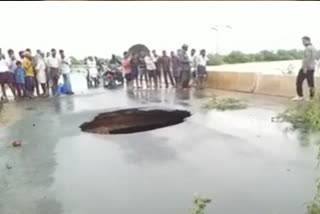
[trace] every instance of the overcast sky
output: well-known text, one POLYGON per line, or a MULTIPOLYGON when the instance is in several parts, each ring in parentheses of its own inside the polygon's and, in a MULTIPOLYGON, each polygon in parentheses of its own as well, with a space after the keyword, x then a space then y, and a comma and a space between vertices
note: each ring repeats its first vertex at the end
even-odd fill
POLYGON ((146 44, 149 48, 159 50, 165 49, 169 51, 178 49, 184 42, 197 49, 204 48, 209 52, 216 51, 216 32, 210 28, 218 24, 232 26, 232 29, 221 29, 219 38, 219 50, 223 53, 227 53, 233 50, 239 50, 245 52, 257 52, 263 49, 271 50, 301 48, 301 36, 310 35, 316 47, 320 47, 320 2, 202 2, 116 2, 0 2, 1 33, 0 46, 5 50, 12 47, 16 50, 26 48, 48 50, 54 47, 58 49, 63 48, 70 55, 81 57, 89 55, 95 55, 108 58, 111 53, 121 54, 133 44, 140 43, 146 44))

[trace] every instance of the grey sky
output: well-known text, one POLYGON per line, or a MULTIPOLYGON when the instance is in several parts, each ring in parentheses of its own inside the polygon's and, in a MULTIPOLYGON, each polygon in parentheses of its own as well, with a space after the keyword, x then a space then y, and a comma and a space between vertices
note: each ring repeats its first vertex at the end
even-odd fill
POLYGON ((320 2, 195 2, 113 2, 0 2, 1 34, 0 46, 4 49, 13 48, 17 50, 27 48, 48 50, 53 47, 65 49, 68 54, 80 57, 88 55, 95 55, 107 57, 112 53, 120 54, 134 43, 143 43, 159 52, 163 49, 170 51, 178 49, 184 42, 197 49, 204 48, 211 52, 215 50, 216 38, 216 33, 209 28, 216 24, 227 24, 232 26, 232 30, 223 30, 220 34, 220 50, 225 53, 235 50, 240 50, 244 52, 255 52, 265 49, 273 50, 282 49, 302 48, 300 38, 305 35, 310 35, 316 47, 320 47, 320 35, 319 22, 320 2))

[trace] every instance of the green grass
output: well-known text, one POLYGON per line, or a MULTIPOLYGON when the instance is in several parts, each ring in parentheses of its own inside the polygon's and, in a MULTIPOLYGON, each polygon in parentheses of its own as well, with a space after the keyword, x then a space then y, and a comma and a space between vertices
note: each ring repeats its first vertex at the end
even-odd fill
POLYGON ((222 111, 229 110, 236 110, 243 109, 247 108, 247 103, 241 100, 233 98, 212 98, 212 99, 202 105, 202 108, 205 109, 209 110, 210 109, 214 109, 222 111))
POLYGON ((305 102, 296 104, 288 109, 282 113, 278 115, 278 118, 282 121, 288 122, 288 123, 292 124, 292 129, 300 131, 302 133, 308 134, 311 133, 315 133, 320 132, 320 100, 319 98, 315 98, 315 100, 309 102, 305 102))
POLYGON ((320 214, 320 182, 318 179, 317 184, 317 188, 316 193, 312 200, 312 201, 309 202, 307 206, 307 210, 306 214, 320 214))

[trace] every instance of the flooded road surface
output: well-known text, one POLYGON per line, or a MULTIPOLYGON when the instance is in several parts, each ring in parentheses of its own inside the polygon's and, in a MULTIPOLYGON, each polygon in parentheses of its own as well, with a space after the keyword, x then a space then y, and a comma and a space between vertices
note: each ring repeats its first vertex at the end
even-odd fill
POLYGON ((2 127, 0 133, 0 213, 11 214, 43 214, 103 214, 107 213, 122 214, 167 214, 188 213, 191 206, 193 194, 197 192, 213 199, 206 213, 241 214, 302 214, 305 210, 305 205, 313 196, 317 174, 316 165, 316 153, 311 147, 302 147, 293 134, 285 134, 283 125, 271 122, 271 117, 283 108, 269 97, 255 97, 263 103, 268 99, 272 100, 267 104, 258 104, 253 100, 247 110, 219 112, 214 111, 204 112, 199 109, 200 97, 206 97, 208 93, 178 92, 174 90, 142 91, 127 94, 125 90, 106 91, 100 88, 89 92, 83 91, 83 95, 67 96, 45 100, 38 99, 31 102, 23 102, 13 105, 23 116, 12 125, 2 127), (91 120, 98 114, 112 109, 138 107, 152 106, 185 109, 193 114, 185 122, 174 126, 141 133, 118 135, 100 135, 82 132, 78 127, 85 121, 91 120), (24 142, 21 148, 10 147, 10 141, 17 138, 24 142), (13 168, 7 169, 7 164, 13 168))

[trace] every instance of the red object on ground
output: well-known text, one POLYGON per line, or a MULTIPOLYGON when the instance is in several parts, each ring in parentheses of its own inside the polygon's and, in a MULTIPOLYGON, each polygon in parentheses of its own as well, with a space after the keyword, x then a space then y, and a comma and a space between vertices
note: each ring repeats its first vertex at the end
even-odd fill
POLYGON ((22 144, 20 140, 16 140, 12 142, 12 146, 15 147, 20 147, 22 144))

